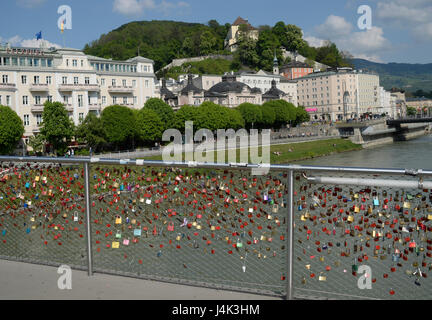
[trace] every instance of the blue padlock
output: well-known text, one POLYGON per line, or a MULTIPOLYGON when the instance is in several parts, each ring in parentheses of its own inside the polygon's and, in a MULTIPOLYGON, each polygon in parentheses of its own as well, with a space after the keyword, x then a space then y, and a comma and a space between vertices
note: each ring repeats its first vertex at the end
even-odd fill
POLYGON ((24 203, 24 208, 28 208, 28 204, 26 203, 24 203))
POLYGON ((30 187, 30 183, 28 182, 26 182, 25 187, 27 189, 31 188, 30 187))
POLYGON ((124 186, 122 183, 120 186, 120 191, 124 191, 124 186))
POLYGON ((2 236, 5 236, 7 232, 7 230, 5 229, 3 230, 2 231, 2 236))
POLYGON ((298 208, 299 211, 302 211, 303 207, 302 209, 302 205, 299 205, 298 208))
POLYGON ((27 228, 26 231, 27 235, 28 234, 31 232, 31 228, 27 228))

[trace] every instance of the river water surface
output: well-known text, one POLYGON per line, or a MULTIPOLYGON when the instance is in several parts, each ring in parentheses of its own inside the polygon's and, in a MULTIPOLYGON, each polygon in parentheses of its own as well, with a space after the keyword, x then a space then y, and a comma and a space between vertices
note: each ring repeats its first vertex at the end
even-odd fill
POLYGON ((358 151, 349 152, 313 159, 297 162, 300 164, 313 165, 336 166, 390 168, 404 168, 427 169, 432 169, 432 135, 427 135, 413 140, 402 142, 397 142, 376 147, 369 149, 365 149, 358 151))

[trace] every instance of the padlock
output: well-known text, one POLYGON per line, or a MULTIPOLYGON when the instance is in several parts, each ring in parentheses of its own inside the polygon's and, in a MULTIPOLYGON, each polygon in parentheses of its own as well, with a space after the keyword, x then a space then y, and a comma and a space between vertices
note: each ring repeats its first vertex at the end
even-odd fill
POLYGON ((134 231, 134 235, 135 237, 143 235, 142 234, 142 230, 140 229, 135 229, 134 231))
POLYGON ((79 218, 78 213, 76 210, 74 213, 73 220, 74 222, 78 222, 79 218))
POLYGON ((118 242, 112 242, 112 248, 114 249, 118 249, 120 247, 120 243, 118 242))
POLYGON ((323 276, 322 273, 320 273, 319 280, 320 281, 321 281, 323 282, 327 280, 326 276, 323 276))

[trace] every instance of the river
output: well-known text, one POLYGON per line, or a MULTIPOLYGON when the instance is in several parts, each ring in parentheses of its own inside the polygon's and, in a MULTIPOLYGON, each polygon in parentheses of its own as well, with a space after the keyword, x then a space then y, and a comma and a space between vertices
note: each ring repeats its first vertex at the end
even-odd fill
POLYGON ((402 142, 397 142, 358 151, 349 152, 313 159, 298 162, 299 164, 312 165, 340 166, 359 167, 392 168, 399 168, 432 169, 432 135, 427 135, 413 140, 402 142))

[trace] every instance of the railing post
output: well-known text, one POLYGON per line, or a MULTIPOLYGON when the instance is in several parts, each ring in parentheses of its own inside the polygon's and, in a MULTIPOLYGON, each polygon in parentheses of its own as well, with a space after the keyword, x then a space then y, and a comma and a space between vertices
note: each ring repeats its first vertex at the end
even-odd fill
POLYGON ((287 222, 288 226, 287 237, 287 267, 286 300, 293 300, 293 248, 294 238, 293 234, 294 226, 294 171, 289 169, 288 178, 288 217, 287 222))
POLYGON ((90 182, 89 178, 90 170, 90 166, 88 162, 85 162, 84 165, 85 194, 86 216, 86 226, 87 248, 87 254, 88 272, 88 276, 93 276, 93 267, 92 252, 91 225, 91 221, 90 188, 90 182))

